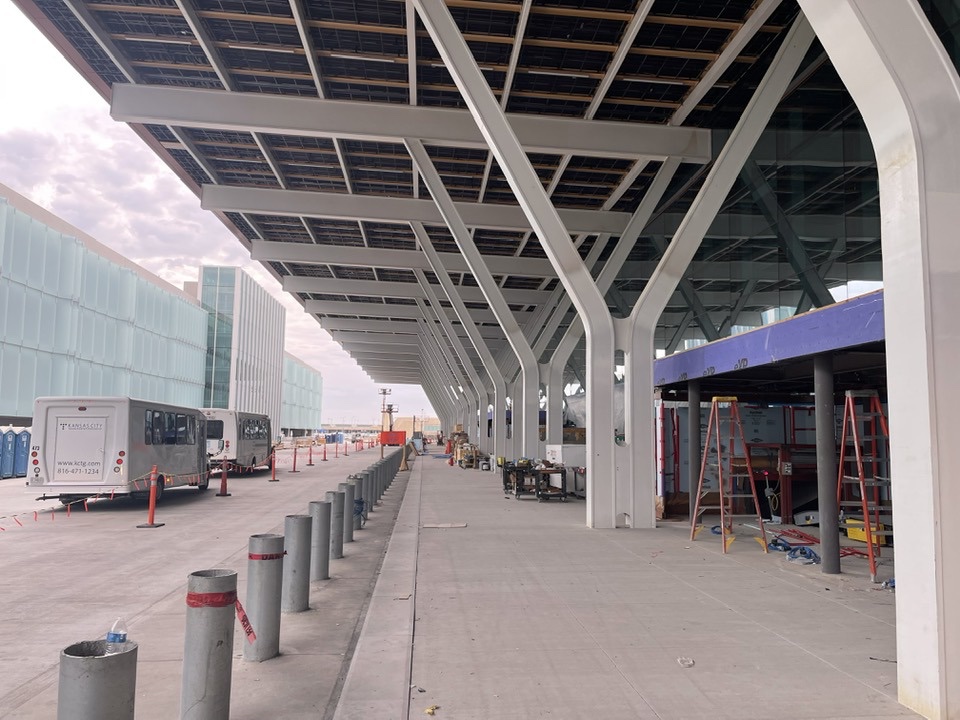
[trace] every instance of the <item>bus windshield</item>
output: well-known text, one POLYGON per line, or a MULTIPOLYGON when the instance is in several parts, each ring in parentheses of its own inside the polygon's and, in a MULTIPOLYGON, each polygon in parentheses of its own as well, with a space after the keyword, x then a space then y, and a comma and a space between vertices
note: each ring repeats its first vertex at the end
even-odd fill
POLYGON ((224 424, 222 420, 211 420, 213 419, 207 421, 207 433, 206 435, 207 439, 222 440, 223 436, 224 424))

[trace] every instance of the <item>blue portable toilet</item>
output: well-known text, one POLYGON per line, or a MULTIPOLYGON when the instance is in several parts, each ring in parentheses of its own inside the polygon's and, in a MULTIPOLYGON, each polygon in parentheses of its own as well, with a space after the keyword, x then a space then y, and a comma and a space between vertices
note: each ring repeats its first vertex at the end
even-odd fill
POLYGON ((16 433, 12 430, 7 430, 2 437, 2 446, 0 446, 0 478, 5 479, 13 476, 15 453, 16 433))
POLYGON ((27 477, 30 453, 30 445, 31 433, 27 430, 22 430, 16 436, 13 477, 27 477))

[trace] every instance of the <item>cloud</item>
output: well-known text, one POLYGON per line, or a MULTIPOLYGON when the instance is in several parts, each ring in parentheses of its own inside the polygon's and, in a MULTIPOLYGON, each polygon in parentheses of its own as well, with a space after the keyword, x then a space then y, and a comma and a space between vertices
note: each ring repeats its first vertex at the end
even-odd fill
MULTIPOLYGON (((39 128, 19 127, 0 133, 0 180, 116 251, 177 286, 197 278, 199 264, 240 265, 287 308, 286 350, 324 374, 323 419, 327 422, 366 422, 379 424, 380 400, 376 386, 355 363, 279 284, 263 266, 250 260, 248 252, 215 216, 200 209, 198 200, 130 129, 91 113, 78 116, 68 132, 55 133, 39 128)), ((431 407, 420 387, 396 386, 392 398, 404 414, 418 414, 431 407)))

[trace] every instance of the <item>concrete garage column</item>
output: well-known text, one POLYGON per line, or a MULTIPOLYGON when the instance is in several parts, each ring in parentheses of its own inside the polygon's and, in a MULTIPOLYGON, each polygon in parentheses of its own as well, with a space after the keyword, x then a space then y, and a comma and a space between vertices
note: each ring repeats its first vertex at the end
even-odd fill
POLYGON ((801 6, 863 116, 876 152, 879 178, 882 237, 897 592, 898 700, 928 718, 946 720, 960 717, 960 527, 948 514, 960 507, 960 445, 956 438, 956 410, 960 405, 960 378, 957 373, 960 342, 956 313, 960 303, 960 251, 955 240, 960 217, 960 77, 916 0, 800 0, 801 6))
MULTIPOLYGON (((839 514, 837 492, 837 452, 835 418, 833 359, 831 354, 822 354, 814 357, 815 414, 819 520, 821 540, 821 571, 825 574, 836 574, 840 572, 840 557, 839 534, 836 530, 839 525, 839 514)), ((791 522, 791 518, 785 518, 785 522, 791 522)))

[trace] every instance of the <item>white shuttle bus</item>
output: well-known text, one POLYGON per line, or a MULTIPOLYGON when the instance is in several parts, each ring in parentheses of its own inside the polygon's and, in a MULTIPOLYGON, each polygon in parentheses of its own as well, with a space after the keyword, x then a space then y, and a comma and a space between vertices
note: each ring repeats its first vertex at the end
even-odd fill
POLYGON ((147 498, 152 465, 158 468, 157 500, 165 490, 180 486, 194 486, 203 491, 209 487, 209 467, 206 451, 206 419, 200 410, 122 397, 40 397, 35 402, 27 487, 32 491, 42 491, 41 499, 59 498, 63 502, 89 497, 129 495, 147 498))
POLYGON ((222 467, 224 463, 228 463, 230 468, 242 472, 251 472, 257 467, 269 467, 272 461, 272 440, 270 419, 267 415, 215 408, 203 408, 202 412, 206 418, 206 450, 212 467, 222 467))

